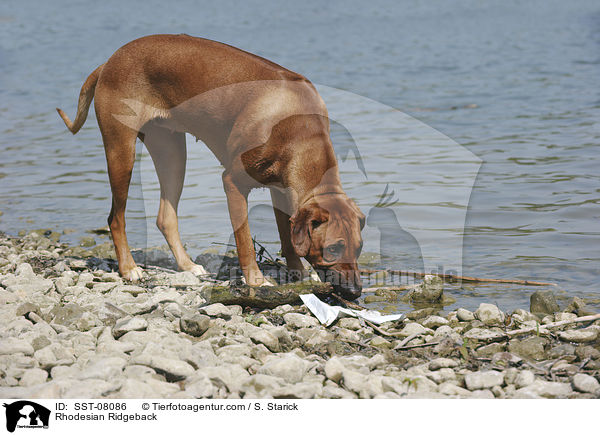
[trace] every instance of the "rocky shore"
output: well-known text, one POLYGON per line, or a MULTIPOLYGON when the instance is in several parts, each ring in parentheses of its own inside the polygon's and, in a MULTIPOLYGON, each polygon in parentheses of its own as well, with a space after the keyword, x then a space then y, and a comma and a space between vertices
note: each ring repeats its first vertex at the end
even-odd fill
POLYGON ((115 271, 108 244, 89 249, 60 244, 60 234, 40 230, 17 238, 0 235, 0 398, 411 398, 600 398, 600 321, 567 323, 581 316, 590 315, 582 300, 575 298, 561 310, 549 293, 537 292, 532 298, 531 312, 521 309, 505 314, 492 304, 482 304, 474 313, 465 309, 444 313, 434 306, 408 312, 405 319, 376 326, 354 318, 343 318, 326 328, 302 306, 283 305, 268 311, 233 305, 209 304, 207 291, 215 282, 203 281, 187 272, 174 273, 160 267, 147 268, 143 283, 124 283, 115 271), (546 329, 545 325, 563 321, 567 324, 546 329))

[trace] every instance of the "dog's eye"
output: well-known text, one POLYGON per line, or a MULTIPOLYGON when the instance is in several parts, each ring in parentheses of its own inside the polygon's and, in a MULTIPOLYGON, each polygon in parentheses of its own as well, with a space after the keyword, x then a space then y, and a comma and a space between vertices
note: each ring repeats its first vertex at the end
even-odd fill
POLYGON ((319 227, 322 223, 321 221, 316 220, 312 220, 311 223, 313 228, 315 228, 319 227))
POLYGON ((338 246, 336 245, 334 246, 329 246, 327 249, 328 252, 332 254, 335 254, 339 252, 340 250, 338 246))

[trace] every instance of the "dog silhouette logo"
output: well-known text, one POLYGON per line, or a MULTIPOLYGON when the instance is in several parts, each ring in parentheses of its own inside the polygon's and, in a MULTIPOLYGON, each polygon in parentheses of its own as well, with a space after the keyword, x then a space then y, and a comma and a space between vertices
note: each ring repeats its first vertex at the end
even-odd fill
POLYGON ((50 415, 51 411, 43 406, 31 401, 22 400, 8 404, 4 404, 6 416, 6 427, 9 432, 14 432, 16 428, 48 428, 50 415))

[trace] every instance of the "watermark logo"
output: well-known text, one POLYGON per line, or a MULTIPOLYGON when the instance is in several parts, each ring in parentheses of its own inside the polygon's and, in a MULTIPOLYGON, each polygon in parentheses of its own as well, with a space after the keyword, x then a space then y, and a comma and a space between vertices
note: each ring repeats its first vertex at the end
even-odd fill
POLYGON ((49 426, 49 422, 51 411, 45 407, 32 401, 21 400, 8 404, 4 403, 6 418, 6 428, 8 432, 14 432, 16 428, 23 429, 36 429, 40 428, 47 429, 49 426))

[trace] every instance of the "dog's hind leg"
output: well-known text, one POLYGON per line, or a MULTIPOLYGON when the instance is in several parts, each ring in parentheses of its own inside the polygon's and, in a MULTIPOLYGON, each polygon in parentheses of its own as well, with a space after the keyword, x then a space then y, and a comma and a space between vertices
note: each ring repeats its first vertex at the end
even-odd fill
POLYGON ((135 143, 137 132, 121 123, 111 116, 101 117, 97 110, 99 124, 103 139, 107 162, 109 179, 112 192, 112 206, 108 221, 117 257, 120 275, 125 279, 134 281, 142 278, 142 270, 135 263, 131 255, 125 231, 125 211, 129 186, 135 159, 135 143))
POLYGON ((151 123, 143 128, 144 134, 144 142, 153 160, 160 184, 160 204, 156 224, 166 240, 176 260, 179 270, 190 271, 196 275, 204 275, 208 273, 201 265, 194 264, 186 252, 181 241, 178 226, 177 210, 184 182, 187 156, 186 149, 185 134, 181 132, 173 132, 165 128, 159 127, 151 123))

